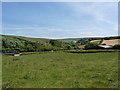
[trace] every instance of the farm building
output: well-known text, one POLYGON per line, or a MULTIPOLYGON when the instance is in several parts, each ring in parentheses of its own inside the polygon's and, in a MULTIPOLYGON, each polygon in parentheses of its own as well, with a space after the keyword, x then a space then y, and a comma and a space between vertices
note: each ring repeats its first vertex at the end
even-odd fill
POLYGON ((113 47, 114 46, 104 45, 98 45, 98 47, 105 48, 105 49, 109 49, 113 47))
POLYGON ((70 42, 73 43, 73 44, 77 42, 78 41, 74 40, 70 42))

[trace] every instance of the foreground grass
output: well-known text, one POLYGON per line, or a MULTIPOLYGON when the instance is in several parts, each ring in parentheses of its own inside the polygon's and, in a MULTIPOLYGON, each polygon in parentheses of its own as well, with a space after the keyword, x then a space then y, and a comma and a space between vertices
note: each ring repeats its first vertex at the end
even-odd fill
POLYGON ((117 88, 118 86, 118 76, 117 78, 118 72, 118 54, 117 52, 105 53, 83 53, 85 54, 80 53, 76 53, 56 52, 47 52, 47 53, 25 55, 23 55, 19 57, 9 56, 3 55, 3 88, 117 88))

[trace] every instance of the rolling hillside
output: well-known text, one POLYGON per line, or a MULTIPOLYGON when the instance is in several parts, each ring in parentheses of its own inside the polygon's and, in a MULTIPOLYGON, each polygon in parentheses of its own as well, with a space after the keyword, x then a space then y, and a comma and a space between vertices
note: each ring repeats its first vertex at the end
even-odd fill
MULTIPOLYGON (((63 42, 67 42, 68 43, 74 40, 77 41, 81 39, 86 40, 91 40, 89 41, 93 40, 97 40, 104 39, 104 40, 111 39, 120 39, 120 36, 113 36, 109 37, 94 37, 80 38, 71 38, 59 39, 55 39, 63 42)), ((40 38, 35 38, 27 37, 19 36, 5 35, 0 35, 0 37, 7 37, 12 38, 21 39, 34 42, 35 41, 36 42, 37 41, 41 43, 44 43, 49 41, 50 40, 52 39, 40 38)))
POLYGON ((92 37, 80 38, 71 38, 59 39, 57 40, 60 40, 64 42, 69 43, 74 40, 78 41, 79 40, 81 39, 86 40, 90 40, 88 41, 94 40, 98 40, 105 39, 103 40, 114 39, 120 39, 120 36, 111 36, 109 37, 92 37))
POLYGON ((107 42, 105 43, 112 43, 113 41, 113 44, 115 40, 120 39, 120 36, 108 37, 101 37, 97 38, 99 37, 94 38, 96 37, 92 38, 91 37, 89 38, 76 38, 60 39, 53 39, 55 40, 52 39, 37 38, 33 38, 18 36, 4 35, 0 35, 0 38, 2 38, 0 42, 1 44, 2 42, 2 47, 0 47, 0 49, 11 50, 15 50, 13 49, 17 50, 16 49, 20 51, 39 51, 44 50, 42 51, 51 50, 59 50, 70 49, 70 48, 74 49, 78 47, 78 46, 82 46, 87 44, 87 43, 91 41, 95 41, 98 40, 96 41, 102 40, 107 42), (111 40, 111 42, 106 41, 108 40, 111 40), (51 43, 49 42, 52 40, 53 40, 51 43))
POLYGON ((2 37, 14 38, 24 40, 35 42, 38 41, 36 42, 44 43, 50 40, 51 39, 39 38, 32 38, 28 37, 18 36, 6 35, 0 35, 2 37))
POLYGON ((2 42, 2 47, 0 47, 1 50, 12 50, 27 51, 37 51, 41 50, 48 49, 47 47, 51 48, 51 45, 48 43, 46 42, 49 42, 49 39, 45 39, 39 38, 41 39, 37 38, 32 38, 17 36, 3 35, 1 35, 0 38, 2 38, 0 42, 1 44, 2 42))

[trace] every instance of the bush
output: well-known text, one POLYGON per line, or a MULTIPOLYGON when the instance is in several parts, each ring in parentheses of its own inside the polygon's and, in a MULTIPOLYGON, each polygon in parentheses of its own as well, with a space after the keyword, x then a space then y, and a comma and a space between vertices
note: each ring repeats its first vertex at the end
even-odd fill
POLYGON ((99 44, 95 43, 88 43, 85 45, 85 49, 97 49, 99 44))
POLYGON ((115 45, 114 44, 113 49, 120 49, 120 45, 115 45))
POLYGON ((57 40, 50 40, 50 44, 53 46, 60 47, 62 46, 62 42, 61 42, 57 40))

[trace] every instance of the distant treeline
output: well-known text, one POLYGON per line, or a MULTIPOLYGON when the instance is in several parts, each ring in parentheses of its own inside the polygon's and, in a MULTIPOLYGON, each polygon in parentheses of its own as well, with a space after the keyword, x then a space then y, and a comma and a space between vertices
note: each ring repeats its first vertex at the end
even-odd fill
POLYGON ((35 41, 34 42, 32 41, 27 40, 19 38, 14 37, 10 37, 2 36, 2 48, 3 52, 5 50, 18 50, 22 52, 26 52, 39 51, 55 50, 62 49, 62 42, 60 42, 56 40, 51 40, 48 42, 43 43, 35 41))
POLYGON ((18 37, 4 36, 6 35, 3 35, 1 40, 3 41, 1 42, 2 44, 1 50, 4 51, 15 50, 19 50, 21 52, 33 52, 46 51, 55 50, 53 51, 58 50, 64 50, 73 49, 77 46, 76 45, 72 44, 66 44, 63 42, 59 40, 55 40, 51 39, 46 41, 44 41, 44 43, 39 41, 33 40, 29 40, 18 37))
MULTIPOLYGON (((19 50, 21 52, 36 52, 43 51, 58 50, 67 50, 76 49, 80 49, 79 46, 82 45, 86 45, 85 49, 87 47, 91 47, 91 46, 93 47, 98 45, 96 44, 90 44, 88 43, 92 40, 101 40, 104 38, 82 38, 74 39, 75 41, 76 39, 76 42, 72 42, 74 40, 72 39, 71 39, 72 41, 68 42, 67 42, 63 40, 54 40, 52 39, 46 40, 45 39, 43 43, 43 39, 38 39, 33 38, 31 39, 29 38, 25 39, 25 37, 20 38, 22 37, 13 36, 1 35, 1 39, 2 38, 0 43, 2 43, 1 51, 17 50, 19 50), (42 40, 42 42, 40 41, 42 40)), ((114 37, 107 37, 103 39, 119 39, 120 37, 118 36, 114 37)), ((120 46, 115 46, 115 48, 120 47, 120 46)))

